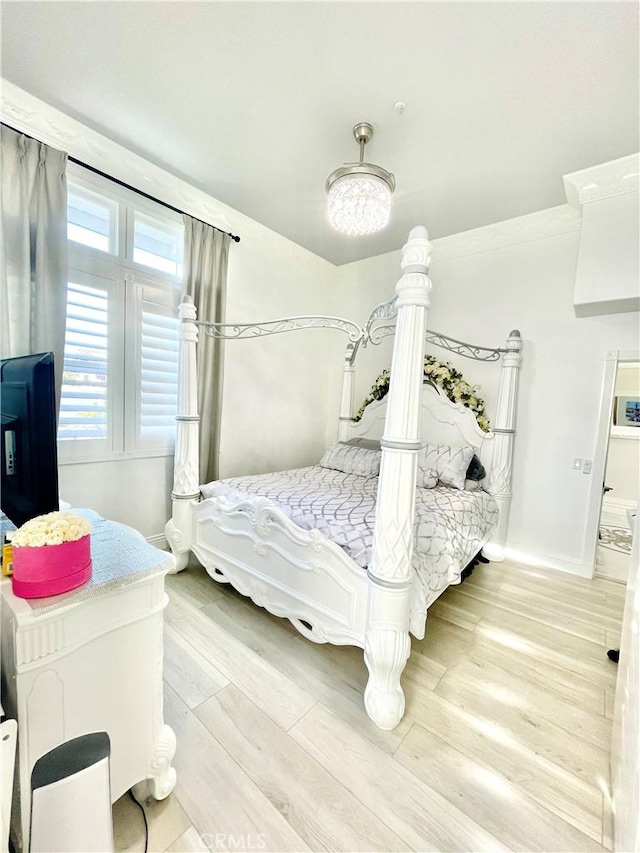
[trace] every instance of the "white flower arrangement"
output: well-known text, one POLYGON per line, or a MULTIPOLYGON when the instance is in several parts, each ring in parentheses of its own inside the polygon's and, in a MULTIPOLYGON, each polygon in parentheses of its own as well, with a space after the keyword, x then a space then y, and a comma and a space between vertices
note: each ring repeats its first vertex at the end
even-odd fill
MULTIPOLYGON (((440 363, 432 356, 426 355, 424 359, 424 367, 423 371, 424 381, 429 382, 441 389, 448 398, 454 402, 462 404, 474 412, 479 427, 485 432, 490 432, 490 423, 485 412, 485 402, 478 396, 479 386, 472 386, 464 379, 463 375, 448 362, 440 363)), ((381 400, 388 393, 390 380, 390 370, 385 370, 375 380, 369 393, 354 418, 358 422, 362 417, 366 407, 375 400, 381 400)))
POLYGON ((19 547, 40 547, 48 545, 58 545, 68 542, 76 541, 91 533, 91 524, 85 519, 78 515, 68 512, 52 512, 32 519, 23 524, 11 537, 11 545, 19 547))

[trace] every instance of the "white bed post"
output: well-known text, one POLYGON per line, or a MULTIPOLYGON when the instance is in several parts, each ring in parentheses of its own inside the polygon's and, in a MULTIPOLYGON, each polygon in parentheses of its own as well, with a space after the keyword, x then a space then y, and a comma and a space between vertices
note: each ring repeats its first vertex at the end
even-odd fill
POLYGON ((199 418, 198 413, 196 347, 198 332, 196 321, 196 309, 191 296, 184 296, 179 308, 179 371, 176 440, 174 466, 174 483, 172 493, 172 518, 165 527, 165 534, 176 560, 175 572, 184 569, 188 563, 191 517, 189 502, 200 498, 199 485, 199 418))
POLYGON ((482 548, 485 556, 492 561, 504 561, 504 549, 506 541, 510 506, 512 494, 511 490, 513 446, 515 431, 518 382, 521 357, 520 353, 522 341, 519 330, 513 330, 508 337, 506 345, 507 352, 503 356, 501 382, 496 416, 492 430, 494 434, 493 449, 487 489, 494 497, 499 507, 499 519, 490 542, 482 548))
POLYGON ((351 342, 347 347, 344 360, 343 368, 341 400, 339 420, 339 441, 346 441, 348 438, 348 425, 352 422, 353 404, 353 390, 354 368, 353 364, 355 352, 355 345, 351 342))
POLYGON ((369 671, 369 678, 365 692, 365 704, 368 715, 380 728, 390 730, 396 726, 404 714, 405 701, 400 678, 410 651, 409 626, 412 583, 413 527, 414 522, 417 455, 420 448, 420 394, 423 378, 424 342, 427 309, 430 303, 431 283, 427 275, 431 249, 426 227, 415 227, 402 251, 402 276, 397 285, 397 319, 384 435, 381 441, 382 457, 378 488, 372 557, 368 572, 370 585, 365 647, 365 661, 369 671))

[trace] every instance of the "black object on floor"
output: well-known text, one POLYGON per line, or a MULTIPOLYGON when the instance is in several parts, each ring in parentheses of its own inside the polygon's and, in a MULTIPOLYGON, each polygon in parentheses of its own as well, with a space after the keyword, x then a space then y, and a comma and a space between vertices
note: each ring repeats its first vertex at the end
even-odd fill
POLYGON ((472 573, 477 564, 473 561, 462 570, 461 575, 461 581, 466 580, 472 573))
POLYGON ((461 572, 461 581, 465 580, 471 575, 478 563, 489 563, 490 561, 482 555, 481 550, 475 556, 469 563, 461 572))
POLYGON ((607 655, 610 660, 616 663, 620 662, 619 661, 619 649, 611 649, 607 651, 607 655))
POLYGON ((147 853, 148 849, 149 835, 149 830, 147 818, 145 810, 143 804, 138 801, 133 794, 132 790, 129 790, 129 795, 132 800, 138 807, 142 813, 143 818, 144 822, 145 832, 145 840, 144 853, 147 853))

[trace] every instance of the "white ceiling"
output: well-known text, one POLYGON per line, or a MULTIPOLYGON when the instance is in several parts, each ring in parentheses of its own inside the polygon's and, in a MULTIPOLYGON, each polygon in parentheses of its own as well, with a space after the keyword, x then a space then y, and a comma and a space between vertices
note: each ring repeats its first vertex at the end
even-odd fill
POLYGON ((228 2, 2 2, 2 76, 287 237, 338 264, 398 248, 414 224, 426 224, 435 238, 565 203, 562 175, 638 151, 638 4, 634 2, 228 2), (359 155, 350 128, 361 119, 374 123, 376 130, 366 158, 394 172, 397 184, 391 225, 382 235, 352 240, 334 233, 326 221, 324 183, 329 172, 359 155), (393 109, 399 99, 407 103, 403 115, 393 109))

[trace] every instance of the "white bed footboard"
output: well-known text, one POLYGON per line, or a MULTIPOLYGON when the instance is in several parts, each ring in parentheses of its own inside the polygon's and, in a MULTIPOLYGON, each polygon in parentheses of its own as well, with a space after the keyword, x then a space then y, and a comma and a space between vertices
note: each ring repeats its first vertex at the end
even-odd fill
POLYGON ((340 547, 329 541, 316 530, 302 530, 270 501, 261 497, 231 499, 223 496, 210 498, 193 507, 193 534, 191 548, 214 580, 231 583, 236 589, 275 615, 288 618, 301 633, 315 642, 364 646, 367 607, 367 573, 355 564, 340 547))

